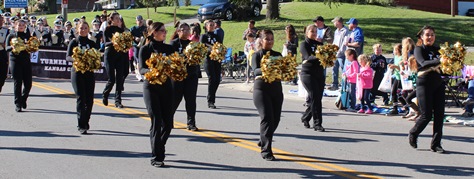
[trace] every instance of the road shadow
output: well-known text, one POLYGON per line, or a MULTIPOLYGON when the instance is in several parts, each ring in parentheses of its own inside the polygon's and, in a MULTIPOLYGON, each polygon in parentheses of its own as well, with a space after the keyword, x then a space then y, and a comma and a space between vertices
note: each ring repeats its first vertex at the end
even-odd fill
POLYGON ((129 158, 144 158, 151 157, 151 153, 145 153, 129 151, 107 150, 92 150, 78 149, 56 148, 45 148, 23 147, 0 147, 0 150, 12 150, 28 152, 37 153, 57 154, 66 155, 91 156, 94 157, 106 157, 129 158))
MULTIPOLYGON (((305 169, 283 168, 275 168, 267 167, 269 168, 257 167, 250 167, 229 165, 213 163, 200 162, 196 161, 184 160, 168 160, 179 165, 168 165, 168 167, 173 168, 187 170, 217 171, 248 172, 262 173, 285 174, 297 174, 299 178, 349 178, 340 175, 349 175, 355 178, 356 174, 352 172, 348 171, 347 172, 330 170, 324 171, 313 169, 305 169)), ((394 175, 374 173, 365 172, 361 172, 361 173, 373 175, 377 176, 390 177, 408 177, 403 175, 394 175)), ((272 161, 274 162, 282 163, 283 162, 289 162, 282 160, 272 161)), ((256 159, 261 160, 263 159, 257 158, 256 159)))
POLYGON ((79 136, 71 135, 67 135, 57 134, 53 132, 45 131, 33 131, 29 132, 23 131, 16 131, 0 130, 0 136, 5 137, 49 137, 47 138, 52 137, 77 137, 79 136))
POLYGON ((149 137, 149 134, 147 133, 135 133, 119 131, 105 130, 90 130, 88 131, 93 132, 94 135, 113 136, 121 137, 125 136, 130 137, 149 137))
POLYGON ((470 167, 449 166, 445 166, 441 163, 432 165, 414 164, 393 162, 373 161, 349 160, 344 159, 340 159, 321 157, 316 157, 303 155, 282 153, 274 153, 277 155, 292 157, 298 158, 295 161, 290 159, 286 161, 299 162, 313 162, 317 163, 320 162, 324 162, 333 164, 338 165, 355 165, 360 166, 383 167, 398 167, 406 169, 410 169, 415 170, 412 172, 418 172, 423 173, 434 174, 442 176, 460 177, 463 176, 474 176, 474 168, 470 167), (311 158, 313 160, 307 160, 311 158), (318 161, 311 161, 316 160, 318 161))
POLYGON ((169 137, 172 138, 183 138, 187 140, 188 141, 192 142, 211 143, 235 143, 239 142, 238 140, 254 141, 258 141, 258 139, 253 138, 249 138, 231 137, 209 136, 203 137, 205 136, 191 135, 187 135, 173 134, 169 137))
MULTIPOLYGON (((122 113, 110 113, 96 112, 92 111, 92 115, 91 118, 94 118, 94 116, 104 116, 116 118, 125 118, 129 119, 134 118, 146 117, 149 115, 142 113, 126 113, 128 114, 122 113)), ((53 109, 32 108, 27 108, 29 109, 22 112, 26 112, 50 114, 63 114, 74 115, 78 113, 75 111, 51 110, 53 109)), ((71 119, 75 118, 75 116, 71 116, 71 119)), ((74 110, 72 107, 71 110, 74 110)), ((97 118, 95 119, 99 119, 101 118, 97 118)))
MULTIPOLYGON (((199 113, 203 113, 214 114, 225 116, 229 116, 246 117, 258 117, 258 114, 254 113, 246 113, 230 112, 226 112, 220 111, 218 110, 219 108, 220 110, 219 105, 216 110, 212 111, 203 111, 199 110, 195 112, 199 113)), ((186 112, 186 110, 177 110, 177 112, 186 112)), ((224 119, 223 117, 222 119, 224 119)))

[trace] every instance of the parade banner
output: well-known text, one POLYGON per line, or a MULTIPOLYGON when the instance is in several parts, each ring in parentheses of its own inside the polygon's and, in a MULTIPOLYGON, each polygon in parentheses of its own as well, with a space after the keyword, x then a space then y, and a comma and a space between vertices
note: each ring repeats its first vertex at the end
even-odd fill
MULTIPOLYGON (((32 72, 33 76, 41 77, 54 78, 70 79, 71 74, 72 62, 66 61, 66 50, 60 50, 40 49, 39 51, 32 53, 31 52, 32 72)), ((102 68, 95 71, 96 81, 107 81, 108 77, 105 70, 104 64, 102 61, 102 68)))

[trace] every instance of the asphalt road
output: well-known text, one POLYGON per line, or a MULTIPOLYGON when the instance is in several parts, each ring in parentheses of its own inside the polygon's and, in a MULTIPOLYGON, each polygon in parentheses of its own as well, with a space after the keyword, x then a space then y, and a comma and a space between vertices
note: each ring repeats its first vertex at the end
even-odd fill
POLYGON ((328 130, 323 133, 304 128, 299 119, 303 110, 302 99, 288 95, 284 102, 281 122, 276 132, 273 145, 277 161, 269 162, 261 159, 257 145, 260 120, 253 104, 251 92, 240 90, 233 79, 225 79, 218 91, 216 104, 219 109, 211 110, 206 107, 207 79, 201 79, 198 92, 197 125, 202 131, 192 132, 185 130, 185 114, 183 102, 175 116, 175 127, 166 146, 167 152, 166 168, 153 168, 149 163, 150 147, 148 132, 150 123, 145 113, 145 108, 142 96, 142 84, 130 78, 125 85, 124 100, 125 109, 117 109, 111 106, 104 107, 100 101, 100 95, 105 83, 97 82, 95 91, 96 99, 90 124, 90 135, 80 135, 76 129, 75 101, 69 80, 36 79, 25 112, 18 113, 14 111, 12 82, 9 78, 0 96, 0 178, 210 178, 361 178, 368 177, 391 178, 470 178, 474 176, 474 168, 472 164, 474 152, 473 128, 454 125, 445 126, 443 144, 448 153, 443 155, 428 151, 431 133, 430 124, 420 137, 418 150, 413 149, 408 145, 407 132, 413 124, 398 117, 388 117, 377 115, 362 115, 336 110, 332 102, 335 98, 323 98, 324 127, 328 130))

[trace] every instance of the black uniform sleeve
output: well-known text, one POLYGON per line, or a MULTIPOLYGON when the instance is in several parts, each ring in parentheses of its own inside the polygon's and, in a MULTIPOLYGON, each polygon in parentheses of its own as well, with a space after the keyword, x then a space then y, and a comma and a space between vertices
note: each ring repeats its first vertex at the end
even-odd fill
POLYGON ((111 28, 106 28, 106 30, 104 32, 104 39, 105 43, 104 44, 107 48, 107 46, 111 46, 112 44, 111 39, 113 35, 111 31, 111 28))
POLYGON ((77 40, 74 40, 70 41, 70 42, 67 49, 66 60, 69 62, 75 61, 74 60, 72 57, 73 53, 73 49, 78 46, 77 40))
POLYGON ((148 66, 146 64, 146 60, 150 58, 151 54, 149 48, 148 50, 148 45, 144 45, 146 46, 142 46, 139 51, 139 71, 141 75, 145 75, 149 70, 148 66))
POLYGON ((256 52, 252 55, 252 68, 254 71, 254 75, 257 76, 261 76, 262 74, 260 65, 262 56, 262 52, 261 50, 256 52))
POLYGON ((440 64, 440 59, 433 57, 433 60, 427 59, 425 58, 427 58, 423 53, 423 47, 421 47, 417 46, 416 48, 415 46, 414 54, 417 62, 420 66, 420 68, 423 68, 435 66, 439 64, 440 64))
POLYGON ((300 45, 300 51, 302 56, 303 62, 306 60, 311 61, 315 61, 319 60, 312 54, 311 46, 310 48, 309 46, 306 42, 302 42, 300 45))
POLYGON ((6 50, 7 52, 11 52, 12 51, 12 47, 10 43, 12 38, 14 38, 14 35, 13 34, 9 34, 6 39, 6 45, 5 43, 6 50))

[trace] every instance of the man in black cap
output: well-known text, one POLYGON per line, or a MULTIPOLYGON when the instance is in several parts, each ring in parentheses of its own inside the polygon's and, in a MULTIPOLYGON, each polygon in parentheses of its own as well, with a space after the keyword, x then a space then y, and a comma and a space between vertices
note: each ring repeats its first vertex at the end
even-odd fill
POLYGON ((321 16, 317 16, 313 21, 317 27, 317 41, 324 43, 327 43, 332 44, 333 40, 331 29, 330 27, 325 25, 324 20, 325 19, 321 16))
POLYGON ((219 20, 215 20, 215 22, 216 28, 214 32, 218 37, 219 39, 217 40, 223 43, 224 37, 224 31, 221 27, 221 21, 219 20))

